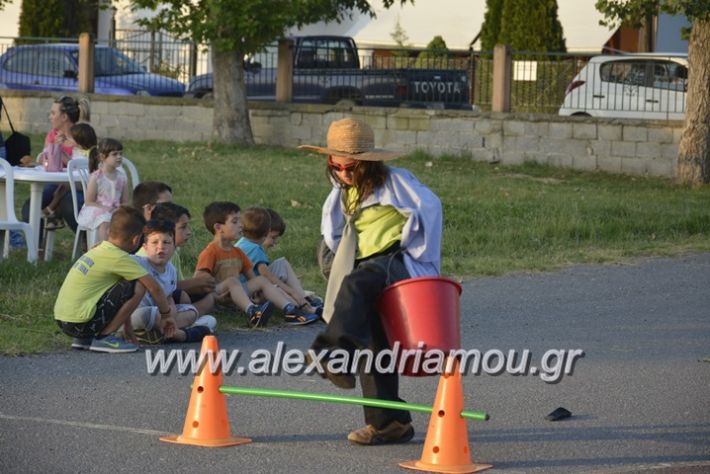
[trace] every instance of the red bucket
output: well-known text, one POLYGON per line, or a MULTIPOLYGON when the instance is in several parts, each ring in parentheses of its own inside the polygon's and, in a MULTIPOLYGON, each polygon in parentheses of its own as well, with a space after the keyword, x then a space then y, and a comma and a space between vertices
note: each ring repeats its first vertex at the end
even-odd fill
POLYGON ((403 280, 391 285, 384 290, 378 304, 385 332, 391 347, 395 348, 395 343, 399 342, 399 359, 396 364, 399 368, 403 350, 419 350, 424 351, 417 368, 415 357, 409 356, 404 367, 403 374, 413 376, 438 375, 439 373, 421 369, 430 367, 422 363, 427 359, 426 351, 437 349, 443 351, 445 356, 452 350, 460 349, 460 296, 462 289, 459 283, 449 278, 425 276, 403 280))

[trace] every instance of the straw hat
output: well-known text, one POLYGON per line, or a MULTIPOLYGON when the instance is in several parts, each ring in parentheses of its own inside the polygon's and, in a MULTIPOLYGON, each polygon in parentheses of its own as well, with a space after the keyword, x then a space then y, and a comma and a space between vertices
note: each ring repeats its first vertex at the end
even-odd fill
POLYGON ((373 131, 369 125, 362 121, 350 118, 346 118, 331 123, 327 133, 326 147, 307 145, 302 145, 297 148, 323 154, 341 156, 357 160, 372 161, 386 161, 394 159, 403 154, 398 152, 393 152, 375 148, 373 131))

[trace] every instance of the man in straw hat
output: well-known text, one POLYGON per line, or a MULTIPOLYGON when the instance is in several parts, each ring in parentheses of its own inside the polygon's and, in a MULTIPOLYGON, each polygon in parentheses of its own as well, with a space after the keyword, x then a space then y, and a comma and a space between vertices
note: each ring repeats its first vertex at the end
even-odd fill
MULTIPOLYGON (((319 361, 325 377, 341 388, 355 388, 355 376, 351 373, 339 373, 327 368, 328 355, 338 348, 352 355, 356 349, 371 349, 374 357, 389 346, 376 305, 383 290, 394 282, 412 277, 439 274, 442 225, 441 205, 437 196, 406 170, 388 166, 383 163, 396 158, 401 154, 375 148, 373 131, 366 123, 346 117, 329 125, 326 147, 304 145, 299 148, 328 156, 327 168, 333 187, 323 206, 321 229, 325 244, 335 253, 326 291, 323 317, 328 324, 326 330, 318 335, 312 346, 316 353, 324 350, 327 356, 319 361)), ((409 411, 364 407, 366 426, 350 433, 347 440, 355 444, 372 445, 410 441, 414 434, 409 411)), ((361 364, 358 373, 364 397, 400 401, 398 394, 398 374, 368 371, 361 364)))

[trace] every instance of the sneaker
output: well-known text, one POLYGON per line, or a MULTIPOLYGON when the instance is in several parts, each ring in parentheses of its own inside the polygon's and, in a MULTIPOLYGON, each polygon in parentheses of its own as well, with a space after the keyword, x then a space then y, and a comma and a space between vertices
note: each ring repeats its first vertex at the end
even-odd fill
POLYGON ((135 352, 138 350, 138 346, 112 335, 109 335, 102 338, 94 338, 89 349, 94 352, 117 353, 122 353, 135 352))
POLYGON ((134 334, 136 338, 140 343, 145 344, 152 345, 156 345, 160 344, 164 342, 164 334, 156 328, 148 330, 142 329, 138 329, 134 330, 134 334))
POLYGON ((297 307, 294 311, 293 309, 289 314, 284 315, 284 319, 287 325, 293 326, 304 325, 310 324, 320 320, 320 316, 316 314, 307 313, 297 307))
POLYGON ((261 327, 265 327, 267 323, 273 308, 270 302, 268 301, 261 305, 251 304, 247 311, 247 315, 249 318, 249 322, 250 326, 254 328, 261 327))
POLYGON ((10 247, 13 249, 22 249, 26 248, 26 244, 24 238, 23 233, 19 231, 10 230, 10 247))
POLYGON ((192 326, 206 326, 212 332, 216 330, 217 321, 215 317, 211 315, 204 315, 196 319, 192 326))
POLYGON ((305 297, 309 304, 315 308, 319 307, 323 308, 324 304, 323 300, 319 297, 315 295, 310 295, 305 297))
POLYGON ((186 338, 184 342, 190 343, 191 342, 200 342, 203 338, 211 333, 210 329, 206 326, 191 326, 182 330, 185 332, 186 338))
POLYGON ((94 337, 74 337, 72 341, 71 348, 79 350, 89 350, 92 344, 94 337))
POLYGON ((385 427, 378 430, 373 425, 368 425, 352 432, 348 434, 348 441, 354 444, 370 446, 385 444, 405 443, 411 440, 414 435, 414 430, 411 423, 402 423, 398 421, 394 421, 385 427))

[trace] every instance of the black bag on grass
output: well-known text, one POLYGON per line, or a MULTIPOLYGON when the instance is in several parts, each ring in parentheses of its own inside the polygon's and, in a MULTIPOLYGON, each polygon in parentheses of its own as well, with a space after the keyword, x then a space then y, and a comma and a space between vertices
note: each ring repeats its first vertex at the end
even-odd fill
POLYGON ((6 158, 13 166, 19 165, 21 158, 26 155, 30 155, 31 151, 31 145, 30 138, 26 135, 15 131, 7 110, 5 107, 0 97, 0 116, 4 107, 11 131, 9 137, 5 140, 6 158))

